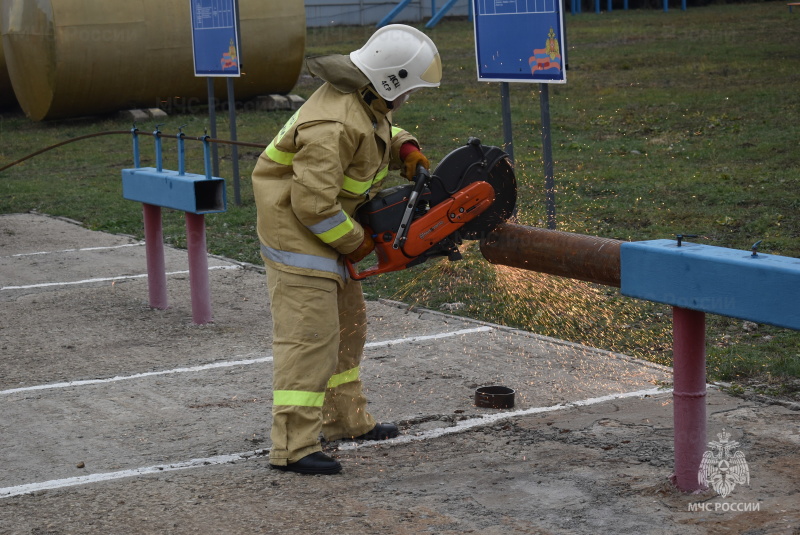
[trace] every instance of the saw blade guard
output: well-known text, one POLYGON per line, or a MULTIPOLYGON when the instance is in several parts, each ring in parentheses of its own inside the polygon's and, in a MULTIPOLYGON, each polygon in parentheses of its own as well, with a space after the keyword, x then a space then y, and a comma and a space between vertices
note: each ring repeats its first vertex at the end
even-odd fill
POLYGON ((436 205, 470 184, 479 181, 485 181, 491 185, 495 193, 495 200, 489 208, 476 218, 464 225, 458 232, 461 238, 472 240, 482 239, 500 224, 508 220, 514 213, 516 204, 517 188, 513 167, 507 153, 498 147, 483 145, 479 139, 471 137, 467 144, 453 151, 443 158, 431 176, 430 186, 430 204, 436 205))

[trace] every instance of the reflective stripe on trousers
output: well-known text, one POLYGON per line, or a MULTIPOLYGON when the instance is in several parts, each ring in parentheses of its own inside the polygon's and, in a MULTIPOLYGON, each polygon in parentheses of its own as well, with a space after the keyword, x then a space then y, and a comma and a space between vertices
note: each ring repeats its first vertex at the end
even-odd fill
MULTIPOLYGON (((273 392, 273 405, 291 405, 309 407, 323 407, 325 392, 312 392, 292 390, 277 390, 273 392)), ((360 370, 356 367, 341 373, 333 375, 328 381, 327 388, 331 389, 336 388, 342 385, 359 380, 360 370)))

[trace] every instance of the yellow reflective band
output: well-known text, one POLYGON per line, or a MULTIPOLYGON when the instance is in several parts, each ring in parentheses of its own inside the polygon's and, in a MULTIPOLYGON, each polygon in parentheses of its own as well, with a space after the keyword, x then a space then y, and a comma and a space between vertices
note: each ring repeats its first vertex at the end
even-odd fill
POLYGON ((322 233, 316 234, 323 242, 329 244, 341 238, 342 237, 354 228, 353 222, 347 214, 341 212, 345 217, 345 221, 322 233))
POLYGON ((357 367, 346 371, 339 374, 333 375, 328 382, 327 388, 335 388, 341 385, 346 383, 353 382, 359 379, 359 368, 357 367))
POLYGON ((365 182, 358 181, 349 177, 345 175, 343 182, 343 189, 351 193, 360 195, 366 193, 371 187, 373 183, 369 181, 365 182))
POLYGON ((391 133, 392 137, 396 136, 397 135, 403 131, 403 129, 399 127, 393 126, 391 128, 391 133))
POLYGON ((273 405, 288 405, 310 407, 322 407, 324 400, 324 392, 319 393, 315 392, 287 390, 277 390, 273 392, 273 405))
POLYGON ((269 145, 265 151, 268 157, 277 163, 288 166, 291 165, 294 157, 294 153, 287 152, 279 150, 275 145, 277 143, 282 139, 297 120, 300 112, 299 108, 290 118, 281 129, 278 134, 269 145))
POLYGON ((288 166, 292 164, 293 159, 295 155, 293 153, 282 151, 276 148, 273 140, 265 151, 268 157, 277 163, 288 166))
POLYGON ((373 181, 373 184, 377 183, 384 179, 387 176, 388 172, 388 166, 380 170, 373 181))

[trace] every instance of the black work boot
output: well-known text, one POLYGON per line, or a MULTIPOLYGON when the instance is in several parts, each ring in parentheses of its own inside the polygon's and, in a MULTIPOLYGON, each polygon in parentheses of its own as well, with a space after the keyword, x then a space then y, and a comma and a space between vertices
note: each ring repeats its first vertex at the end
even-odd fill
POLYGON ((273 465, 269 465, 274 469, 305 474, 318 474, 325 475, 336 474, 340 472, 342 467, 339 462, 320 451, 310 454, 294 462, 289 463, 285 466, 273 465))
POLYGON ((378 423, 372 430, 360 436, 354 437, 354 440, 383 440, 397 437, 399 434, 399 428, 393 423, 378 423))

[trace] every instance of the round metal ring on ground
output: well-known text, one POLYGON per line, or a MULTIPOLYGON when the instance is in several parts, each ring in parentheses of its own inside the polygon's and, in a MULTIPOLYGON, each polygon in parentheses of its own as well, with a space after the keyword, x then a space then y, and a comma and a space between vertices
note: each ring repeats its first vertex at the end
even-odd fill
POLYGON ((476 389, 475 394, 475 402, 476 406, 484 408, 495 408, 499 409, 506 408, 512 408, 514 405, 515 390, 504 386, 484 386, 476 389))

